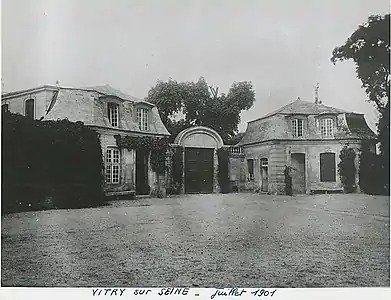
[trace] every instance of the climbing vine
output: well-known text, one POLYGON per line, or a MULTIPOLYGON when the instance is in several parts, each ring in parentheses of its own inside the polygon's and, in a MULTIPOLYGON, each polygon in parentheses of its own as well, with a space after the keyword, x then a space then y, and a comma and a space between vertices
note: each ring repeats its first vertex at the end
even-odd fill
POLYGON ((183 181, 183 147, 178 145, 174 145, 176 146, 172 146, 172 164, 171 177, 172 181, 171 188, 171 193, 174 194, 180 194, 181 192, 183 181))
POLYGON ((153 171, 159 174, 164 174, 167 169, 166 159, 169 146, 169 142, 168 138, 161 138, 145 136, 125 136, 115 135, 116 143, 119 148, 124 148, 128 150, 137 150, 141 151, 150 152, 150 161, 151 167, 153 171))
POLYGON ((220 192, 223 193, 229 193, 230 191, 229 172, 229 154, 227 149, 225 148, 220 148, 217 150, 218 160, 218 179, 220 187, 220 192))
POLYGON ((67 120, 49 121, 32 120, 24 116, 7 112, 2 112, 2 185, 1 212, 5 213, 44 209, 63 208, 97 207, 105 202, 102 186, 103 176, 103 164, 101 146, 99 134, 81 122, 71 122, 67 120))
POLYGON ((354 150, 346 145, 345 145, 340 152, 340 161, 338 165, 338 170, 342 185, 343 185, 345 192, 350 193, 354 191, 356 187, 355 183, 356 169, 355 162, 356 154, 354 150))

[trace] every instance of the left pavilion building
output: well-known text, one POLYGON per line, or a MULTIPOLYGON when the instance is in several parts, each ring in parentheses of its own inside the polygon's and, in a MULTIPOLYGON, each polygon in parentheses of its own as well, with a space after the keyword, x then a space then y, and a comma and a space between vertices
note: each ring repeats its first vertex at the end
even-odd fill
POLYGON ((153 104, 126 94, 108 85, 85 88, 74 88, 46 85, 39 87, 2 94, 2 109, 34 119, 43 120, 50 120, 67 119, 73 122, 81 121, 86 125, 98 132, 100 136, 102 151, 105 167, 104 175, 105 179, 104 188, 106 195, 136 194, 149 194, 153 186, 159 178, 156 173, 151 170, 148 153, 144 153, 133 150, 118 149, 114 135, 129 136, 143 136, 164 137, 170 135, 168 131, 161 120, 157 107, 153 104))

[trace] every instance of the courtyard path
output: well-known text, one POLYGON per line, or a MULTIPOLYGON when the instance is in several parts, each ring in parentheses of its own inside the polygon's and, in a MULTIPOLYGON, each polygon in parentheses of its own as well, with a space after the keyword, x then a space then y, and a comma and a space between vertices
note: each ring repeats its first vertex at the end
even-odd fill
POLYGON ((123 286, 127 287, 138 286, 149 287, 164 286, 231 287, 323 287, 390 286, 389 197, 360 195, 275 196, 242 193, 238 194, 185 195, 159 199, 146 199, 130 201, 115 201, 109 206, 92 209, 58 210, 12 214, 2 217, 1 246, 2 286, 123 286))

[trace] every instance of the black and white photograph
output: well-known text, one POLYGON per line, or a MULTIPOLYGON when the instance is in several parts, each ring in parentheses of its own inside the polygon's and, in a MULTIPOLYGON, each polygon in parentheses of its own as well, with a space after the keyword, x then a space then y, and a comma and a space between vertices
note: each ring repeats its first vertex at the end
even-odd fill
POLYGON ((385 0, 274 0, 3 0, 1 4, 1 131, 1 287, 56 287, 231 288, 268 288, 270 292, 285 288, 390 288, 390 3, 385 0))

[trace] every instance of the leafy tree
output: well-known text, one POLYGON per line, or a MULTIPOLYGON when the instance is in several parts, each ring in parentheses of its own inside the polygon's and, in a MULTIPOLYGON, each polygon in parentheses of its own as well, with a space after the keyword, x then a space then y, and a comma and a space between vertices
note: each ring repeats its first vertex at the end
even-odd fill
POLYGON ((172 135, 172 140, 183 129, 193 126, 207 126, 217 131, 225 141, 234 137, 238 131, 238 125, 240 122, 240 112, 243 110, 248 110, 253 104, 255 97, 255 93, 251 82, 237 82, 233 83, 227 95, 225 94, 218 94, 218 89, 208 86, 204 78, 201 77, 197 82, 178 82, 171 79, 168 82, 158 81, 155 87, 151 88, 146 99, 148 101, 155 104, 158 108, 163 122, 172 135))
POLYGON ((352 59, 355 63, 357 76, 362 82, 362 86, 365 90, 368 96, 368 101, 375 103, 380 116, 379 121, 377 124, 383 168, 384 175, 385 185, 389 185, 389 167, 390 163, 389 156, 389 140, 390 130, 389 126, 390 98, 390 67, 389 63, 390 53, 390 14, 382 16, 370 16, 367 23, 360 25, 358 29, 349 37, 345 44, 334 49, 332 55, 331 60, 334 64, 339 61, 352 59))
POLYGON ((244 132, 240 132, 238 133, 230 139, 227 141, 226 142, 227 145, 235 145, 240 142, 243 137, 245 133, 244 132))

